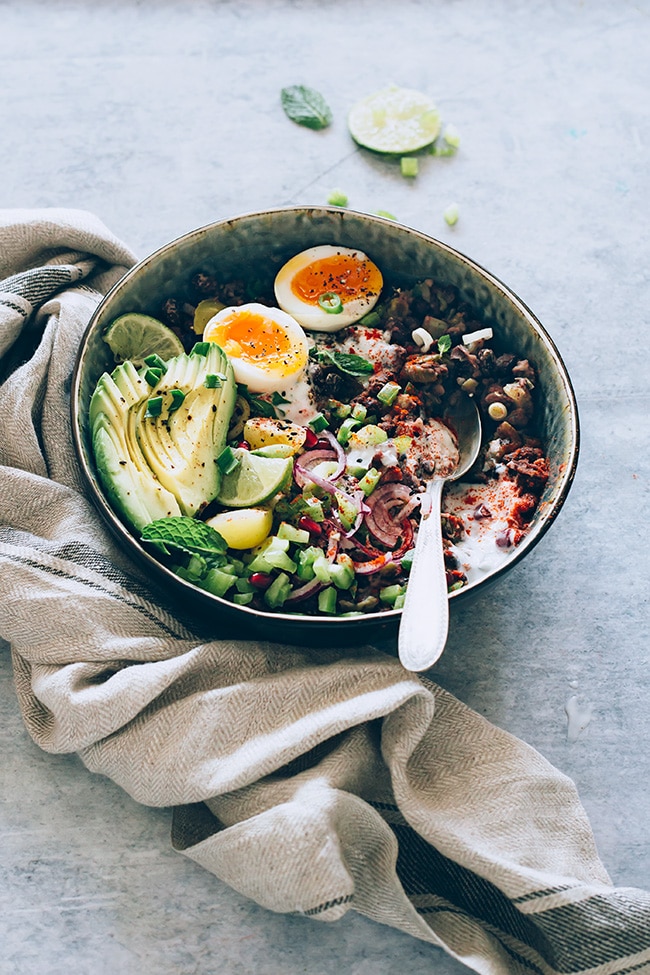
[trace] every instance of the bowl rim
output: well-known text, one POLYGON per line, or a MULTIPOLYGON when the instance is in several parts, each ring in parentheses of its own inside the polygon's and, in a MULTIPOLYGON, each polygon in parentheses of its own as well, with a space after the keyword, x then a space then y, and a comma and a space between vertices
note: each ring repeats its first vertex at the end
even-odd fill
POLYGON ((477 593, 481 586, 491 585, 512 569, 545 535, 560 513, 576 475, 581 441, 580 420, 574 387, 557 345, 535 313, 508 285, 477 261, 451 245, 399 221, 346 207, 304 204, 279 206, 250 211, 213 221, 179 235, 161 246, 133 265, 106 293, 95 308, 81 337, 73 370, 70 402, 73 443, 86 486, 96 507, 115 536, 159 578, 170 582, 177 591, 208 606, 218 606, 231 615, 250 620, 252 628, 271 621, 289 627, 311 625, 326 629, 335 639, 337 632, 359 623, 393 626, 401 617, 401 609, 347 616, 321 616, 260 610, 238 605, 201 589, 182 579, 151 555, 109 504, 87 460, 83 433, 80 422, 81 381, 85 349, 105 306, 137 274, 180 243, 213 231, 249 220, 284 214, 332 214, 344 219, 345 212, 376 224, 385 224, 416 237, 468 265, 513 304, 539 334, 552 358, 556 373, 560 376, 569 407, 569 424, 572 434, 568 461, 563 466, 556 495, 534 533, 528 534, 503 563, 487 575, 448 595, 451 605, 459 605, 477 593))

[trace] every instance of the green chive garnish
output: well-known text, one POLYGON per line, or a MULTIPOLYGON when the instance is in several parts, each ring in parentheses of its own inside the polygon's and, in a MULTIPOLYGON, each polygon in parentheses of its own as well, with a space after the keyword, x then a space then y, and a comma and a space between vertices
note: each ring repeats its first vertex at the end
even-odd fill
POLYGON ((318 303, 321 308, 328 313, 333 314, 340 314, 343 310, 343 303, 339 295, 333 292, 325 292, 318 297, 318 303))

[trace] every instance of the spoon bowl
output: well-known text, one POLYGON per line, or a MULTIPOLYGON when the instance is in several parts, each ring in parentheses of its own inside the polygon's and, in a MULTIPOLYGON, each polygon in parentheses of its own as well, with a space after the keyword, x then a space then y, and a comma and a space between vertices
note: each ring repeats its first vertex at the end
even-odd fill
POLYGON ((464 396, 455 407, 446 413, 444 419, 447 425, 454 430, 458 441, 459 461, 455 469, 448 474, 433 477, 427 484, 422 504, 422 513, 399 630, 398 643, 399 658, 404 667, 411 671, 423 671, 433 666, 442 653, 447 639, 449 620, 448 596, 441 523, 442 494, 446 481, 460 479, 471 467, 477 458, 481 443, 481 426, 480 415, 475 400, 464 396))

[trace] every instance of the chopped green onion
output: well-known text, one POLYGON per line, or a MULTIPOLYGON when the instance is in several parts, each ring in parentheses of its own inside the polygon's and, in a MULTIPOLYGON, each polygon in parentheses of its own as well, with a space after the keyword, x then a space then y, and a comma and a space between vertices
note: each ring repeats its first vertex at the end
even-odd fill
POLYGON ((445 210, 443 214, 444 218, 446 222, 449 226, 453 226, 457 223, 459 216, 459 208, 457 204, 453 203, 448 206, 445 210))
POLYGON ((277 406, 291 402, 279 392, 275 391, 271 397, 271 401, 273 405, 277 406))
POLYGON ((379 391, 377 394, 377 399, 385 405, 390 406, 393 404, 402 388, 397 384, 393 382, 387 382, 379 391))
POLYGON ((153 387, 157 385, 161 378, 163 373, 161 369, 153 367, 155 368, 148 368, 145 373, 144 377, 149 386, 153 387))
POLYGON ((185 393, 181 389, 175 388, 169 391, 171 398, 171 402, 169 406, 169 413, 173 412, 179 408, 182 404, 185 398, 185 393))
POLYGON ((240 462, 231 447, 226 446, 217 458, 217 464, 220 470, 224 474, 230 474, 238 467, 240 462))
POLYGON ((197 342, 190 351, 190 355, 199 355, 206 356, 209 350, 210 344, 209 342, 197 342))
POLYGON ((144 358, 144 364, 150 367, 159 369, 163 375, 167 370, 166 362, 156 353, 152 353, 144 358))
POLYGON ((327 419, 323 414, 319 412, 310 420, 308 424, 314 433, 318 433, 327 428, 329 424, 328 423, 327 419))
POLYGON ((203 384, 205 388, 220 388, 222 384, 222 378, 220 374, 206 374, 203 384))
POLYGON ((337 433, 337 440, 342 446, 346 446, 349 442, 350 436, 353 430, 359 427, 361 421, 353 417, 347 417, 341 424, 337 433))
POLYGON ((367 415, 367 409, 364 404, 359 403, 355 403, 351 411, 352 418, 362 421, 366 419, 367 415))
POLYGON ((341 207, 347 207, 348 203, 348 197, 341 189, 334 189, 330 194, 327 201, 330 205, 341 207))
POLYGON ((419 163, 417 157, 409 156, 405 156, 400 159, 400 167, 402 176, 411 178, 417 176, 419 169, 419 163))
POLYGON ((381 315, 377 312, 373 311, 368 313, 360 319, 359 324, 365 327, 369 328, 373 328, 377 326, 381 323, 381 315))
POLYGON ((163 396, 157 396, 149 399, 147 403, 147 408, 145 413, 145 417, 154 418, 161 416, 163 405, 163 396))
POLYGON ((359 481, 359 487, 363 492, 366 497, 372 493, 382 476, 382 472, 373 467, 372 466, 359 481))
POLYGON ((343 303, 339 295, 333 292, 325 292, 318 297, 318 304, 325 312, 332 314, 340 314, 343 310, 343 303))

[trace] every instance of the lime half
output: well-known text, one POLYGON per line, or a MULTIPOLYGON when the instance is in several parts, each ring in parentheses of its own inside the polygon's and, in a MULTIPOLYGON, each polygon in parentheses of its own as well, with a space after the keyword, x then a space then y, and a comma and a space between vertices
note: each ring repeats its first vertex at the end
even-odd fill
POLYGON ((258 505, 270 499, 290 481, 293 469, 293 461, 291 457, 283 458, 261 456, 239 447, 233 451, 239 462, 233 471, 223 476, 219 493, 216 499, 221 505, 231 508, 244 508, 258 505))
POLYGON ((142 366, 144 358, 155 353, 165 361, 184 352, 183 344, 173 331, 161 321, 150 316, 140 313, 127 313, 113 320, 103 337, 118 362, 131 360, 136 367, 142 366))
POLYGON ((441 124, 440 115, 434 103, 427 95, 412 89, 390 86, 362 99, 353 106, 348 117, 348 125, 351 135, 358 144, 378 152, 400 154, 416 151, 434 142, 440 131, 441 124))

